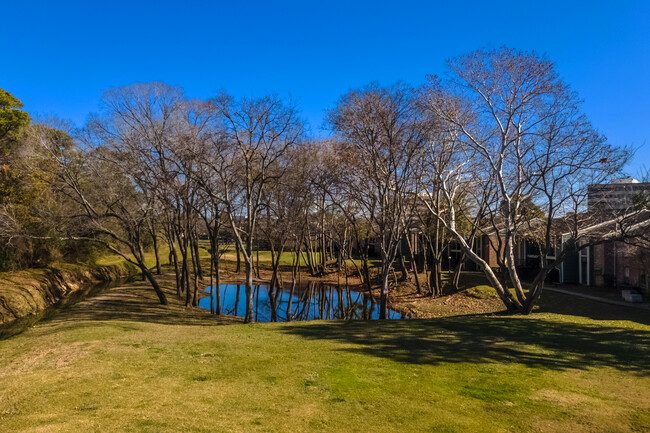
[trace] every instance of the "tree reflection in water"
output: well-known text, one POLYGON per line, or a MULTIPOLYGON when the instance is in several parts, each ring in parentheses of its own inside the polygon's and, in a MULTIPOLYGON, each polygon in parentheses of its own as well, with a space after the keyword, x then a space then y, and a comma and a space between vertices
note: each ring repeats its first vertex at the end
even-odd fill
MULTIPOLYGON (((379 315, 378 308, 372 297, 366 293, 359 292, 346 287, 324 284, 317 282, 310 282, 305 285, 290 284, 286 287, 276 286, 276 290, 271 290, 268 284, 254 285, 254 308, 255 320, 261 322, 275 322, 317 320, 367 320, 378 319, 379 315)), ((220 290, 223 314, 244 317, 245 313, 244 292, 245 288, 244 284, 225 284, 220 286, 220 290)), ((206 309, 210 310, 210 295, 200 300, 199 306, 206 309)), ((396 311, 389 310, 388 318, 393 319, 407 318, 396 311)), ((211 293, 211 286, 205 289, 206 293, 211 293)), ((212 296, 216 297, 216 290, 212 296)))

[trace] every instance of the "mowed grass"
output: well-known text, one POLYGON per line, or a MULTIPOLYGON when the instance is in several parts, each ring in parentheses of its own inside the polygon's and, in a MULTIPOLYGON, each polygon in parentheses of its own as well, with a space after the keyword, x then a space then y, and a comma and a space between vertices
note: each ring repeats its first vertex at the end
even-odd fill
POLYGON ((612 306, 608 316, 584 303, 579 316, 552 312, 554 307, 577 302, 572 298, 547 301, 545 312, 528 316, 470 316, 420 320, 357 322, 323 322, 243 325, 232 319, 220 319, 198 310, 186 311, 178 300, 165 308, 157 306, 147 283, 135 282, 82 302, 18 336, 0 342, 0 432, 60 432, 115 431, 144 432, 505 432, 518 431, 567 432, 646 432, 650 423, 650 325, 639 316, 627 316, 628 309, 612 306))
MULTIPOLYGON (((271 265, 272 254, 270 250, 262 250, 258 251, 253 251, 253 259, 256 264, 259 256, 260 267, 270 269, 271 265)), ((295 265, 296 257, 296 253, 292 251, 284 251, 281 256, 279 263, 281 267, 291 267, 295 265)), ((236 247, 233 245, 229 245, 223 248, 225 250, 221 260, 232 262, 236 262, 236 247)), ((363 264, 362 259, 347 259, 346 261, 349 268, 349 272, 355 271, 354 264, 360 268, 363 264)), ((308 254, 303 251, 299 256, 299 265, 303 268, 303 272, 308 268, 308 254)), ((319 265, 321 260, 321 252, 312 252, 311 257, 312 263, 315 267, 319 265)), ((376 258, 371 258, 368 262, 370 268, 376 268, 380 265, 380 261, 376 258)), ((335 267, 335 260, 328 258, 328 266, 335 267)), ((207 249, 210 245, 203 240, 200 244, 202 248, 207 249)), ((243 256, 241 258, 243 264, 243 256)))
MULTIPOLYGON (((105 266, 119 264, 125 262, 124 258, 116 254, 111 253, 107 253, 96 260, 96 265, 105 266)), ((169 253, 170 249, 165 243, 159 247, 159 258, 162 264, 168 264, 169 253)), ((155 253, 151 248, 145 252, 145 262, 148 267, 154 267, 156 263, 155 258, 155 253)), ((209 252, 200 247, 199 254, 201 258, 205 257, 209 257, 209 252)), ((133 259, 132 253, 127 255, 132 259, 133 259)))
MULTIPOLYGON (((223 253, 221 257, 222 264, 231 267, 236 263, 236 248, 234 244, 221 246, 223 253)), ((253 259, 256 264, 259 257, 260 269, 271 269, 271 261, 272 255, 270 250, 253 251, 253 259)), ((97 259, 96 264, 101 266, 114 265, 123 263, 124 259, 118 254, 108 253, 97 259)), ((280 258, 280 266, 284 268, 291 268, 295 263, 296 254, 291 251, 284 251, 280 258)), ((205 264, 205 266, 209 266, 210 248, 209 242, 205 241, 199 241, 199 256, 205 264)), ((169 265, 169 247, 163 243, 159 250, 159 258, 162 265, 169 265)), ((155 253, 150 249, 145 252, 145 261, 147 266, 151 267, 155 266, 155 253)), ((362 259, 347 259, 347 264, 350 273, 355 272, 354 264, 361 268, 362 264, 362 259)), ((308 262, 307 253, 300 254, 299 263, 304 273, 308 270, 308 262)), ((317 266, 320 262, 320 253, 316 252, 311 254, 311 259, 314 266, 317 266)), ((380 263, 379 259, 374 258, 369 260, 369 267, 374 268, 378 267, 380 263)), ((330 259, 328 263, 333 268, 335 261, 330 259)), ((243 256, 240 256, 242 270, 244 266, 243 256)))

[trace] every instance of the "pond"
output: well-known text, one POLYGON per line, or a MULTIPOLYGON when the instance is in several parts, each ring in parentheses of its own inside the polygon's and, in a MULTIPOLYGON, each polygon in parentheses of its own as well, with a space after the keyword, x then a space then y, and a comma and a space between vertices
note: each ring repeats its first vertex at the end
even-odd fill
MULTIPOLYGON (((253 284, 253 293, 255 322, 274 322, 314 320, 370 320, 379 318, 379 306, 368 294, 356 291, 348 288, 314 282, 301 286, 277 288, 273 291, 269 291, 269 285, 261 284, 253 284)), ((222 314, 245 317, 245 284, 222 284, 220 289, 222 308, 222 314)), ((199 307, 210 310, 211 296, 200 299, 199 307)), ((399 319, 407 317, 389 308, 388 319, 399 319)), ((207 286, 204 292, 211 293, 211 286, 207 286)))

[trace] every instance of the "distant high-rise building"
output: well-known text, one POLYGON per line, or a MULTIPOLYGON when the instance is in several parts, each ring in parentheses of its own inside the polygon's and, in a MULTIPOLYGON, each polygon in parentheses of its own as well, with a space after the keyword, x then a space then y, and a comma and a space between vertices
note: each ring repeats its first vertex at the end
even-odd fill
POLYGON ((645 195, 646 198, 650 199, 650 182, 641 182, 632 178, 614 179, 610 184, 593 184, 588 186, 588 209, 593 210, 599 208, 618 210, 628 209, 634 206, 635 196, 645 195))

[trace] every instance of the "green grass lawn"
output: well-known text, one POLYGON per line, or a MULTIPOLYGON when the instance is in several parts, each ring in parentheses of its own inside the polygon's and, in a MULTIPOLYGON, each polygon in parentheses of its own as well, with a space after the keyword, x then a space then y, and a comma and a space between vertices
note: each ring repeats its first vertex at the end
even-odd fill
MULTIPOLYGON (((260 250, 258 254, 256 250, 253 253, 253 258, 255 262, 258 256, 261 268, 271 268, 271 254, 270 250, 260 250)), ((290 267, 294 265, 296 254, 292 251, 286 251, 282 253, 280 260, 280 266, 285 267, 290 267)), ((236 250, 234 245, 228 245, 222 259, 229 261, 236 261, 236 250)), ((304 251, 300 256, 299 264, 304 269, 308 267, 307 255, 304 251)), ((362 267, 362 259, 347 260, 349 268, 349 272, 353 272, 353 260, 357 266, 362 267)), ((316 267, 320 262, 321 253, 317 252, 312 253, 312 262, 316 267)), ((375 268, 380 266, 380 259, 373 258, 368 260, 370 268, 375 268)), ((200 245, 204 248, 209 248, 209 244, 203 240, 200 245)), ((330 259, 328 265, 333 266, 334 262, 330 259)))
MULTIPOLYGON (((260 250, 258 255, 257 251, 252 252, 255 263, 259 256, 260 267, 264 269, 271 269, 271 252, 268 250, 260 250)), ((97 259, 96 264, 101 266, 114 265, 124 262, 123 258, 116 254, 108 253, 97 259)), ((222 257, 222 262, 228 262, 232 264, 236 262, 236 250, 234 244, 225 246, 225 251, 222 257)), ((283 267, 289 267, 293 266, 295 259, 295 253, 290 251, 284 251, 280 259, 280 265, 283 267)), ((209 264, 209 242, 205 241, 200 241, 199 246, 199 253, 202 260, 209 264)), ((168 264, 169 247, 163 243, 159 250, 159 257, 163 265, 168 264)), ((155 253, 151 250, 145 251, 145 261, 149 267, 155 266, 155 253)), ((349 272, 354 272, 353 261, 360 267, 362 266, 362 259, 353 259, 355 260, 348 260, 349 272)), ((300 259, 300 265, 304 272, 308 266, 306 253, 302 253, 300 259)), ((380 265, 380 261, 375 258, 369 260, 369 266, 374 269, 380 265)), ((312 260, 315 266, 320 262, 320 253, 317 252, 312 254, 312 260)), ((332 266, 334 262, 330 260, 329 265, 332 266)), ((243 267, 243 255, 241 258, 243 267)))
POLYGON ((159 307, 146 283, 134 282, 73 306, 19 335, 0 342, 0 432, 54 432, 123 431, 144 432, 513 432, 642 432, 650 427, 650 325, 639 316, 627 315, 625 308, 615 306, 609 316, 588 301, 574 315, 552 311, 576 301, 556 294, 546 298, 545 311, 529 316, 470 316, 423 320, 359 322, 325 322, 216 326, 238 322, 234 319, 218 319, 202 311, 188 311, 175 299, 169 307, 159 307))
MULTIPOLYGON (((113 265, 121 263, 125 261, 123 257, 109 252, 97 259, 95 264, 102 266, 113 265)), ((164 244, 159 249, 159 258, 162 264, 168 264, 169 247, 164 244)), ((153 250, 147 250, 145 253, 145 263, 150 267, 155 266, 155 254, 153 250)), ((209 252, 199 248, 200 257, 209 257, 209 252)), ((130 253, 129 257, 134 258, 130 253)))

